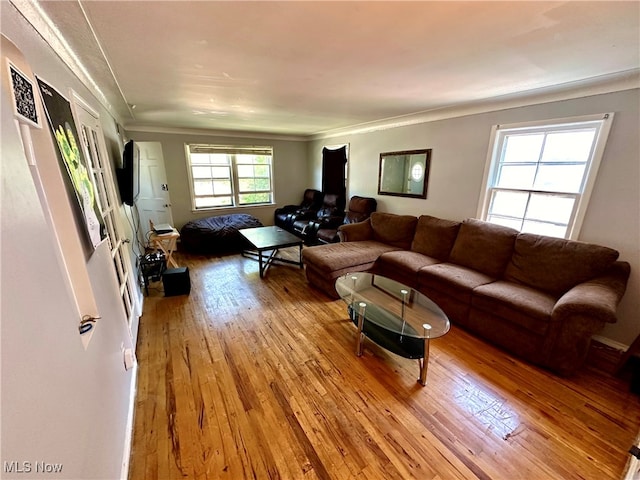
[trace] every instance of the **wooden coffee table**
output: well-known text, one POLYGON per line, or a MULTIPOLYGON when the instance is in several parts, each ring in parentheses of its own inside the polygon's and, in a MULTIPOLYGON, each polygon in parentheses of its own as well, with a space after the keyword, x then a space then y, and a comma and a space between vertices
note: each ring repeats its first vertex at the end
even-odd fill
POLYGON ((254 228, 240 229, 239 233, 250 243, 251 247, 242 251, 242 255, 248 258, 257 259, 259 262, 260 277, 263 278, 269 266, 275 263, 292 264, 303 268, 302 257, 302 250, 303 240, 277 226, 267 226, 254 228), (279 249, 294 246, 299 246, 299 257, 298 261, 288 259, 277 256, 279 249))

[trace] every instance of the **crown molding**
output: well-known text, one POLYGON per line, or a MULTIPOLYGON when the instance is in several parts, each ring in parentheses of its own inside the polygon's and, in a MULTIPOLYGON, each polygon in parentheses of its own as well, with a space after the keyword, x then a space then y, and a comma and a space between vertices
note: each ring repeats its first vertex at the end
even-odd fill
POLYGON ((343 136, 361 134, 418 124, 459 117, 496 111, 586 97, 609 93, 640 88, 640 69, 633 69, 622 72, 590 78, 585 80, 577 81, 496 97, 481 101, 448 106, 407 115, 399 116, 316 133, 308 136, 308 140, 317 140, 343 136))
POLYGON ((99 102, 114 116, 114 109, 107 97, 87 70, 48 15, 41 9, 38 2, 26 0, 8 0, 50 47, 61 60, 71 71, 94 95, 99 102))
POLYGON ((123 129, 127 132, 140 132, 168 134, 191 135, 221 137, 244 138, 274 140, 291 141, 309 141, 309 135, 291 135, 251 131, 223 130, 201 129, 153 126, 135 125, 124 125, 123 129))
POLYGON ((448 119, 509 109, 580 98, 640 88, 640 68, 608 75, 599 76, 584 80, 572 82, 496 97, 481 101, 448 106, 430 110, 324 131, 313 134, 288 135, 259 132, 220 130, 171 128, 147 126, 125 126, 125 130, 160 133, 189 134, 213 136, 243 137, 295 141, 311 141, 351 135, 362 134, 448 119))

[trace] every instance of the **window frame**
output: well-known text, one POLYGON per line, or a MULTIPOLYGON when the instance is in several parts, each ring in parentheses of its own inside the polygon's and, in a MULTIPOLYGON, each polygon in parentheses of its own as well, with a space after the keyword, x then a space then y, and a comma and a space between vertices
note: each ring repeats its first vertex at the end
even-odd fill
POLYGON ((567 196, 573 196, 576 200, 567 227, 564 238, 574 240, 578 238, 594 186, 614 117, 614 112, 519 123, 492 126, 483 179, 477 211, 477 218, 487 221, 494 191, 507 191, 537 193, 567 196), (518 188, 495 187, 503 151, 504 139, 514 133, 549 133, 577 129, 596 125, 596 137, 593 143, 591 154, 587 162, 580 192, 569 193, 557 190, 539 190, 518 188))
MULTIPOLYGON (((185 147, 185 152, 189 182, 192 212, 242 208, 252 208, 275 205, 274 159, 273 146, 265 146, 221 145, 215 144, 187 143, 185 147), (195 178, 193 174, 193 167, 201 165, 192 163, 191 153, 225 154, 227 158, 227 165, 230 175, 229 180, 231 193, 227 195, 217 195, 221 197, 230 197, 231 201, 230 205, 200 207, 196 206, 196 199, 204 196, 195 194, 195 178), (267 165, 269 170, 269 189, 252 192, 240 190, 240 179, 249 177, 239 177, 238 165, 267 165), (269 193, 270 201, 253 203, 241 203, 240 197, 248 193, 269 193), (247 163, 238 160, 237 156, 248 154, 270 156, 269 162, 265 164, 247 163), (192 147, 196 149, 201 151, 192 151, 192 147)), ((204 166, 213 164, 201 164, 204 166)), ((216 196, 215 194, 206 196, 216 196)), ((222 162, 219 166, 223 166, 222 162)))

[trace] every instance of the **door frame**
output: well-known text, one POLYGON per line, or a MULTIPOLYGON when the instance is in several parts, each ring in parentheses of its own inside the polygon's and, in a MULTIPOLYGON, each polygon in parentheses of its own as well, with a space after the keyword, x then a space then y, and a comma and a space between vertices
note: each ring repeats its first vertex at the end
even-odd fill
POLYGON ((78 132, 84 152, 87 157, 92 181, 96 189, 101 213, 105 222, 109 247, 114 269, 114 278, 123 303, 124 318, 134 346, 136 342, 139 318, 142 312, 142 293, 137 281, 136 267, 131 260, 131 253, 127 244, 131 244, 125 236, 121 216, 118 210, 119 204, 114 178, 112 161, 107 151, 99 113, 94 109, 79 95, 72 89, 70 89, 72 112, 77 125, 78 132), (86 143, 91 139, 85 139, 85 128, 95 133, 94 144, 99 163, 97 170, 94 162, 94 157, 86 143), (85 115, 92 119, 91 125, 87 125, 85 115))

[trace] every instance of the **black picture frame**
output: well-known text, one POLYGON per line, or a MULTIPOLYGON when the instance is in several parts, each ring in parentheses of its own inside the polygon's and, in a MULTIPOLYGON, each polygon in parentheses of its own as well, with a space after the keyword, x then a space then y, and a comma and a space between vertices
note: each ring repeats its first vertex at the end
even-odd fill
POLYGON ((12 98, 14 109, 14 114, 18 117, 19 121, 23 121, 37 128, 42 128, 38 114, 36 103, 34 87, 33 82, 17 67, 7 58, 9 75, 12 88, 12 98))

